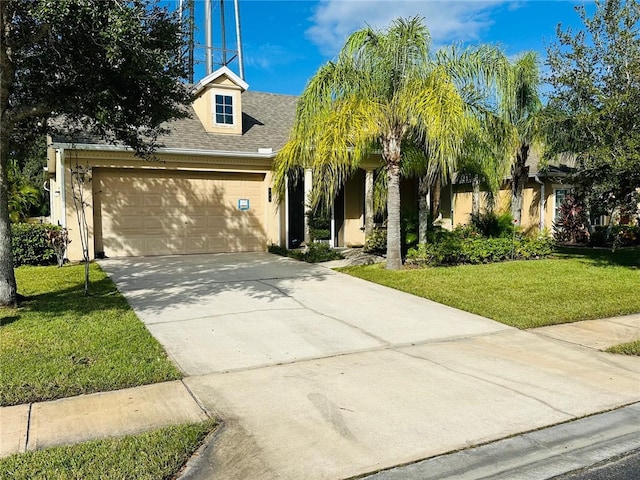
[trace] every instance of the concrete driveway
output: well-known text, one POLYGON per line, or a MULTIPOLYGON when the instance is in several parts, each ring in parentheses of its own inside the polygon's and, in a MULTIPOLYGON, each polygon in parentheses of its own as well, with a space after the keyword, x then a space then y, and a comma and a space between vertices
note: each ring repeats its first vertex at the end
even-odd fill
POLYGON ((342 479, 445 453, 624 405, 640 400, 640 359, 603 353, 532 333, 519 331, 493 321, 315 266, 264 253, 119 259, 100 262, 143 321, 187 376, 185 383, 206 409, 223 419, 225 426, 186 474, 186 478, 239 479, 342 479))

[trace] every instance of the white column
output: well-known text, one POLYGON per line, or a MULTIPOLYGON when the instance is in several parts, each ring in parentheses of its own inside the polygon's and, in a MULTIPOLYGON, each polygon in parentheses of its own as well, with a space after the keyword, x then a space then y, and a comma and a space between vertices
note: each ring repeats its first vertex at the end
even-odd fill
POLYGON ((365 238, 368 238, 372 232, 374 227, 374 173, 372 169, 367 169, 365 176, 365 238))
POLYGON ((312 187, 313 177, 311 169, 305 169, 304 176, 304 199, 305 203, 304 208, 305 213, 304 222, 304 241, 307 246, 311 241, 309 227, 309 219, 308 217, 311 211, 311 203, 312 187))

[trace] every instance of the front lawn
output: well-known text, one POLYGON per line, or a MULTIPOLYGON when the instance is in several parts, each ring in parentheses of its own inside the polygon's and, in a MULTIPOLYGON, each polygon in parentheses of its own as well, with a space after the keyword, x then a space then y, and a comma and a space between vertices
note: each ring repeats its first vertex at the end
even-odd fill
POLYGON ((174 478, 183 466, 200 445, 206 436, 215 426, 215 420, 209 420, 201 423, 172 426, 132 436, 88 442, 70 446, 54 447, 39 451, 16 454, 0 460, 0 478, 20 480, 53 479, 165 479, 174 478))
POLYGON ((0 406, 47 400, 95 392, 112 390, 181 378, 181 373, 167 358, 162 346, 154 339, 98 265, 92 263, 90 272, 91 284, 91 296, 83 295, 83 265, 71 265, 63 267, 18 267, 16 273, 19 292, 27 298, 18 310, 0 309, 0 406))
POLYGON ((631 355, 636 356, 640 356, 640 339, 635 341, 614 346, 607 349, 606 351, 612 353, 631 355))
POLYGON ((470 265, 389 271, 378 265, 345 268, 340 270, 345 273, 487 317, 520 328, 529 328, 575 321, 609 317, 640 312, 640 249, 626 249, 618 251, 562 248, 550 259, 470 265))

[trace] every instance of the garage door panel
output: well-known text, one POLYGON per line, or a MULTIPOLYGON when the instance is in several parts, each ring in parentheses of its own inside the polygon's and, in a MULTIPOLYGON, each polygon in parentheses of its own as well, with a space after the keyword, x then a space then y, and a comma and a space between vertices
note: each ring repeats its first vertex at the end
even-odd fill
POLYGON ((96 251, 111 256, 152 255, 191 253, 207 253, 263 250, 266 245, 264 222, 265 216, 266 189, 265 174, 194 172, 160 170, 106 169, 94 169, 94 194, 100 195, 99 208, 94 214, 102 217, 94 222, 103 229, 96 234, 96 251), (249 211, 241 211, 238 207, 238 199, 249 199, 249 211))

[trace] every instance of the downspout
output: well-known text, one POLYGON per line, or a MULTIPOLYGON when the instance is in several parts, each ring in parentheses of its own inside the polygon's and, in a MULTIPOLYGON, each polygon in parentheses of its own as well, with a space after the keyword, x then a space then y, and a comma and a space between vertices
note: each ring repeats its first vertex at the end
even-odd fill
POLYGON ((65 153, 64 148, 60 148, 56 150, 56 173, 60 172, 59 173, 60 202, 60 217, 59 221, 62 228, 67 228, 66 203, 66 187, 65 170, 64 157, 65 153))
POLYGON ((545 225, 546 198, 545 184, 543 180, 541 180, 539 174, 535 174, 534 178, 537 183, 540 184, 540 199, 541 197, 540 203, 539 226, 540 232, 544 231, 545 225))

